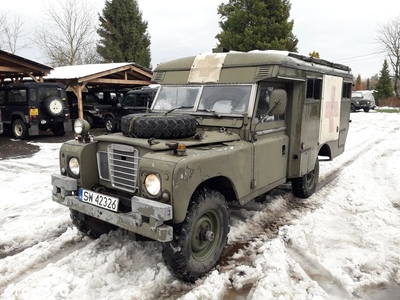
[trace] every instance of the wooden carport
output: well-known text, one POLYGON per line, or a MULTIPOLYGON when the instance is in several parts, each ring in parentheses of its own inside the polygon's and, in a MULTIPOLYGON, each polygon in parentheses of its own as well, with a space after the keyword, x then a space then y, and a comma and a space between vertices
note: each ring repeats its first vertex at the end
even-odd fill
POLYGON ((137 64, 133 63, 106 63, 102 64, 81 65, 58 67, 53 70, 50 74, 44 77, 44 81, 56 82, 60 82, 72 88, 77 96, 79 117, 83 119, 82 90, 86 87, 94 88, 98 87, 105 88, 131 88, 149 85, 155 82, 151 81, 152 75, 152 71, 137 64))
POLYGON ((15 83, 20 82, 28 78, 37 82, 43 82, 43 76, 48 75, 53 68, 27 59, 10 53, 2 50, 0 50, 0 86, 4 85, 5 81, 9 81, 15 83))

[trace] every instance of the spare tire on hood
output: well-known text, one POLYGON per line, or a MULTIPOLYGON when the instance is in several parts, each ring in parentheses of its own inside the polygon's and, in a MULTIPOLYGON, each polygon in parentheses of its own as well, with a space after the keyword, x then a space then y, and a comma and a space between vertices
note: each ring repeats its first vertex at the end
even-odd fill
POLYGON ((190 115, 174 114, 132 114, 121 117, 121 130, 124 135, 139 138, 173 139, 185 138, 193 136, 196 134, 196 118, 190 115))

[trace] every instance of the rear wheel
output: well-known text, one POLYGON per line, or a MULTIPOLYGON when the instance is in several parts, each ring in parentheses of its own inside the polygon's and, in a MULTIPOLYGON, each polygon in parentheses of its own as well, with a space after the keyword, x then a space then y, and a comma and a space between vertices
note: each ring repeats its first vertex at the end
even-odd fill
POLYGON ((72 220, 73 225, 75 225, 79 231, 95 239, 99 238, 102 234, 106 234, 113 230, 116 230, 118 227, 114 225, 84 214, 75 210, 70 209, 70 216, 72 220))
POLYGON ((66 132, 65 132, 64 128, 64 124, 62 123, 61 123, 54 125, 54 127, 52 129, 53 134, 56 136, 64 136, 66 132))
POLYGON ((301 177, 293 179, 292 182, 292 189, 293 193, 296 197, 303 198, 307 198, 313 194, 315 192, 318 181, 319 173, 319 162, 318 158, 317 158, 314 170, 313 170, 301 177))
POLYGON ((12 127, 13 134, 15 138, 23 140, 28 138, 29 134, 27 126, 21 119, 18 119, 14 120, 12 127))
POLYGON ((229 230, 229 213, 227 204, 223 195, 216 191, 203 189, 199 191, 194 195, 190 204, 188 210, 185 220, 181 223, 174 226, 174 238, 171 242, 163 244, 163 256, 166 263, 171 272, 180 279, 191 282, 202 276, 211 270, 217 263, 226 243, 229 230))

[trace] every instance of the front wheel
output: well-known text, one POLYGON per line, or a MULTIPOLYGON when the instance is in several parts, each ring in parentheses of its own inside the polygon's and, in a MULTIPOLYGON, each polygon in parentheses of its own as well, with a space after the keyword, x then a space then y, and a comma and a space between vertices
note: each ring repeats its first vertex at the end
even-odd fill
POLYGON ((107 132, 111 133, 115 133, 117 131, 117 127, 116 122, 114 118, 110 116, 107 116, 105 119, 105 127, 107 132))
POLYGON ((113 230, 115 230, 119 227, 87 215, 75 210, 70 209, 70 215, 73 224, 78 230, 92 238, 96 239, 100 237, 102 234, 106 234, 113 230))
POLYGON ((12 128, 14 137, 18 139, 24 140, 28 138, 29 134, 27 126, 21 119, 16 119, 13 123, 12 128))
POLYGON ((163 257, 168 267, 173 274, 184 281, 194 282, 198 278, 210 271, 217 263, 226 243, 229 230, 229 210, 224 196, 217 191, 204 189, 196 192, 191 201, 185 220, 181 223, 174 226, 174 238, 171 242, 163 244, 163 257))
POLYGON ((296 197, 303 198, 307 198, 313 194, 315 192, 318 181, 319 173, 319 161, 317 157, 316 161, 314 170, 313 170, 301 177, 293 179, 291 183, 292 183, 292 189, 293 193, 296 197))

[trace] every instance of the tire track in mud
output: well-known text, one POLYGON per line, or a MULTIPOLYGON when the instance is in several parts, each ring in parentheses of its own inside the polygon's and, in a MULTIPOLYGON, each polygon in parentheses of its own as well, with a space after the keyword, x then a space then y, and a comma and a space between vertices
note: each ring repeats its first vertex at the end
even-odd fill
POLYGON ((37 240, 33 242, 27 244, 22 247, 15 248, 13 247, 7 250, 5 248, 7 247, 4 245, 0 245, 0 260, 16 255, 38 244, 46 241, 50 241, 54 240, 58 237, 59 237, 68 230, 69 226, 66 226, 66 227, 54 232, 52 235, 48 235, 45 239, 37 240))
MULTIPOLYGON (((229 273, 238 265, 244 265, 252 267, 251 260, 252 255, 258 250, 250 245, 257 240, 262 240, 266 241, 277 237, 282 226, 291 225, 293 220, 317 209, 323 204, 323 201, 310 201, 306 199, 297 198, 292 194, 290 182, 276 188, 269 193, 263 203, 254 204, 253 201, 243 206, 237 203, 230 203, 231 219, 238 220, 244 222, 251 231, 247 231, 239 238, 227 245, 216 268, 221 273, 229 273), (279 198, 282 199, 277 208, 271 207, 279 198), (250 218, 242 210, 254 212, 250 218), (260 219, 257 214, 265 213, 265 220, 260 219), (242 253, 239 258, 233 258, 234 254, 242 253)), ((382 142, 391 134, 400 129, 400 127, 396 127, 378 138, 363 144, 363 146, 352 150, 353 154, 341 163, 340 166, 335 167, 320 180, 315 193, 324 191, 325 187, 332 183, 344 170, 363 157, 368 154, 368 151, 382 142)), ((300 258, 299 254, 293 258, 313 280, 314 280, 331 296, 341 299, 345 298, 350 299, 352 298, 344 288, 327 276, 327 272, 322 272, 320 276, 308 272, 306 259, 301 257, 304 261, 298 262, 296 258, 300 258)), ((180 298, 192 290, 203 284, 204 279, 200 279, 194 284, 186 283, 183 288, 168 287, 153 299, 159 298, 172 300, 180 298)), ((228 286, 227 292, 224 299, 244 299, 248 296, 254 283, 251 283, 238 290, 233 288, 233 285, 228 286)), ((357 131, 364 130, 362 128, 357 131)))
POLYGON ((0 278, 0 297, 9 284, 16 284, 22 281, 29 276, 45 268, 48 264, 57 262, 72 253, 81 249, 90 243, 90 241, 82 236, 78 235, 67 240, 63 236, 64 232, 59 235, 59 236, 45 240, 25 249, 21 249, 18 252, 1 259, 2 265, 2 275, 0 278), (15 271, 13 269, 14 266, 21 266, 21 265, 25 266, 15 271), (18 263, 13 263, 16 259, 18 263), (12 270, 11 273, 6 272, 12 270), (23 260, 27 257, 28 259, 23 260))
MULTIPOLYGON (((292 220, 299 217, 320 207, 324 202, 313 202, 296 198, 291 192, 291 188, 289 184, 285 184, 275 189, 275 197, 280 196, 286 201, 282 207, 282 211, 277 214, 267 214, 271 218, 266 222, 259 223, 259 228, 254 234, 248 232, 249 236, 245 241, 236 241, 230 245, 228 245, 226 250, 220 260, 218 268, 220 272, 226 272, 232 267, 228 264, 233 261, 232 256, 240 251, 248 252, 250 242, 259 239, 268 239, 277 238, 281 226, 290 225, 292 220)), ((325 187, 332 183, 344 170, 363 157, 368 154, 369 150, 386 140, 388 136, 400 130, 400 126, 398 126, 376 139, 372 140, 364 145, 356 151, 339 166, 335 168, 324 176, 319 182, 315 193, 320 191, 324 191, 325 187)), ((321 288, 329 292, 331 296, 335 296, 342 299, 344 295, 351 297, 353 296, 348 295, 347 291, 329 278, 324 276, 319 277, 309 274, 314 280, 320 284, 321 288)), ((224 299, 233 299, 239 297, 246 297, 251 289, 247 285, 242 291, 238 290, 228 290, 228 293, 224 299)), ((238 263, 251 266, 250 259, 251 255, 242 255, 243 259, 238 263)), ((236 213, 231 209, 234 218, 236 213)), ((303 268, 308 275, 307 268, 303 268)), ((302 267, 306 265, 299 263, 302 267)))

